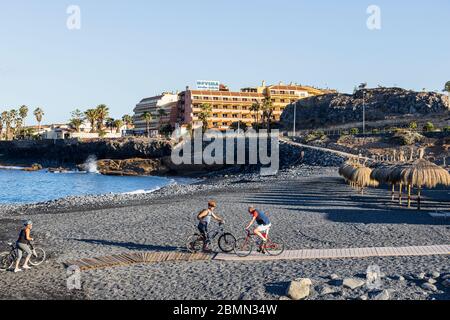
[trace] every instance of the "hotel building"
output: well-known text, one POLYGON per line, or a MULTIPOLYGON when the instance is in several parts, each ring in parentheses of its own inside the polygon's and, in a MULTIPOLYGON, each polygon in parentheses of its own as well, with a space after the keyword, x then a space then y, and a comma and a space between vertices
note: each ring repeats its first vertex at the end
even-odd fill
POLYGON ((308 97, 330 93, 336 91, 318 89, 313 87, 294 84, 285 85, 281 83, 268 86, 263 82, 261 86, 257 87, 244 88, 237 92, 230 91, 225 85, 220 85, 219 90, 191 90, 188 86, 184 92, 177 94, 166 93, 160 96, 144 99, 136 106, 134 118, 136 128, 135 133, 142 134, 146 132, 146 123, 141 116, 146 112, 152 113, 154 118, 150 125, 151 133, 156 133, 163 124, 169 123, 174 128, 182 126, 188 126, 197 127, 202 125, 199 117, 202 105, 207 104, 211 106, 212 110, 207 127, 222 130, 226 130, 239 121, 249 126, 262 119, 262 109, 258 114, 251 110, 254 103, 262 105, 265 99, 270 99, 273 106, 273 121, 279 121, 286 106, 297 101, 308 97), (159 119, 156 112, 160 109, 165 109, 167 116, 159 119))
POLYGON ((177 117, 177 112, 178 94, 168 93, 164 93, 160 95, 143 99, 139 102, 134 109, 133 122, 135 126, 134 130, 135 134, 147 134, 147 122, 143 117, 146 112, 148 112, 152 115, 152 119, 149 124, 150 134, 158 134, 160 128, 165 124, 175 124, 177 117), (161 116, 160 110, 164 110, 164 114, 161 116))
POLYGON ((223 130, 229 129, 232 124, 240 121, 250 126, 262 118, 262 111, 257 115, 251 108, 253 104, 258 103, 261 105, 265 99, 270 99, 273 106, 273 121, 279 121, 286 106, 299 100, 309 97, 334 92, 331 90, 323 90, 307 86, 303 86, 295 84, 286 85, 282 84, 267 86, 264 81, 261 86, 257 87, 245 88, 238 92, 229 91, 225 86, 218 91, 192 90, 188 88, 180 94, 178 105, 178 112, 177 123, 186 125, 191 124, 194 126, 202 125, 199 118, 202 104, 209 104, 212 108, 211 116, 209 122, 208 127, 223 130))

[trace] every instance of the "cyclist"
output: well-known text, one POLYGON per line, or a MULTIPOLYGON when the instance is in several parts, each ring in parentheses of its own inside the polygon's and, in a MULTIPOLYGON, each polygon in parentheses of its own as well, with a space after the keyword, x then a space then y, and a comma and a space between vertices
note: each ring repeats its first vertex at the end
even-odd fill
POLYGON ((214 212, 217 207, 217 203, 214 201, 209 201, 208 204, 208 209, 203 210, 199 213, 197 217, 199 221, 198 228, 198 229, 205 239, 203 250, 203 251, 208 252, 212 251, 209 248, 210 240, 208 230, 209 224, 211 223, 211 219, 213 219, 221 223, 225 222, 224 221, 221 217, 217 216, 214 212))
POLYGON ((29 245, 30 241, 33 241, 33 238, 31 238, 30 234, 33 224, 31 220, 27 220, 19 233, 19 237, 16 243, 17 253, 18 253, 14 271, 15 273, 23 271, 19 267, 20 262, 23 256, 24 251, 27 255, 24 262, 22 269, 28 270, 32 268, 28 264, 30 259, 32 255, 32 251, 29 245))
POLYGON ((252 216, 253 217, 246 229, 246 231, 250 230, 250 229, 255 222, 256 222, 258 226, 254 229, 254 234, 258 236, 262 241, 262 242, 258 251, 263 252, 263 247, 265 243, 266 245, 268 235, 271 227, 272 226, 270 220, 266 214, 263 211, 255 209, 254 207, 250 207, 249 206, 248 211, 252 216), (262 234, 265 233, 265 236, 262 234))

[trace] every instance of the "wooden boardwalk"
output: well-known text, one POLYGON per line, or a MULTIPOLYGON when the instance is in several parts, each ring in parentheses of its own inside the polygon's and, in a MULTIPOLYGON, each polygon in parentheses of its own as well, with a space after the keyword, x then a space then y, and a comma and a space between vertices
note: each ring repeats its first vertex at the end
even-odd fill
POLYGON ((358 258, 381 257, 421 256, 442 255, 450 255, 450 245, 434 245, 432 246, 395 247, 365 248, 337 249, 321 249, 299 250, 285 251, 281 256, 273 257, 257 253, 253 253, 249 257, 241 258, 233 254, 217 254, 214 260, 227 261, 263 261, 286 260, 301 260, 324 259, 343 259, 358 258))
POLYGON ((113 267, 118 267, 136 264, 158 263, 176 261, 202 261, 211 260, 214 256, 210 254, 201 253, 195 254, 173 251, 175 252, 147 252, 129 253, 93 258, 86 258, 78 260, 74 260, 65 262, 66 267, 74 266, 78 266, 82 271, 113 267))

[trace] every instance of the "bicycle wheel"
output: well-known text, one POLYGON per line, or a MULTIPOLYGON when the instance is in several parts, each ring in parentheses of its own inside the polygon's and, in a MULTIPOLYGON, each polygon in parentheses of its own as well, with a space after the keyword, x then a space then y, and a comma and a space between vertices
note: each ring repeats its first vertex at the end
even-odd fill
POLYGON ((265 251, 271 256, 278 256, 282 254, 285 250, 285 245, 283 241, 277 238, 273 239, 270 239, 265 246, 265 251))
POLYGON ((228 233, 224 233, 219 239, 218 241, 218 245, 221 251, 225 253, 229 253, 233 251, 235 246, 236 240, 236 239, 232 234, 228 233))
POLYGON ((46 259, 46 255, 45 251, 41 248, 35 248, 29 262, 30 262, 30 264, 34 266, 38 266, 42 264, 45 260, 46 259))
POLYGON ((201 251, 203 249, 204 245, 204 241, 203 236, 202 236, 198 234, 195 234, 187 238, 186 245, 186 247, 189 252, 193 253, 197 253, 201 251))
POLYGON ((0 253, 0 271, 7 271, 11 269, 14 263, 14 262, 13 258, 9 252, 3 252, 5 253, 0 253))
POLYGON ((252 253, 254 244, 252 239, 246 238, 241 238, 237 240, 236 240, 235 244, 234 249, 235 254, 239 257, 246 257, 250 255, 252 253))

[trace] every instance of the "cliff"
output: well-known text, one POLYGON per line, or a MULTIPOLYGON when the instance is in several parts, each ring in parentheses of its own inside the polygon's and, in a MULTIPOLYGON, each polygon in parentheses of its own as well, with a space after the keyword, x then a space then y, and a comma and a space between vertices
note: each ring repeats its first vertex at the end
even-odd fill
POLYGON ((398 88, 377 88, 356 91, 353 95, 335 93, 303 99, 287 107, 283 113, 281 119, 282 125, 286 128, 292 129, 294 116, 294 108, 296 108, 296 123, 298 129, 312 129, 358 122, 362 121, 363 102, 365 103, 366 109, 366 121, 380 121, 408 115, 412 115, 417 117, 438 115, 443 114, 448 115, 450 107, 447 96, 433 92, 418 92, 410 91, 398 88))
POLYGON ((154 140, 140 139, 132 138, 134 139, 100 140, 83 141, 73 140, 63 140, 23 141, 0 141, 0 162, 9 163, 15 162, 16 163, 28 164, 36 162, 46 166, 73 166, 85 162, 88 157, 94 156, 98 159, 120 159, 139 158, 156 159, 170 156, 172 148, 170 142, 162 140, 154 140))

